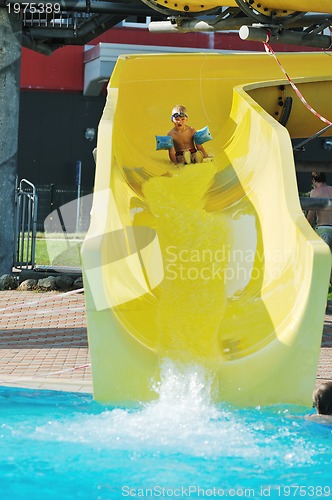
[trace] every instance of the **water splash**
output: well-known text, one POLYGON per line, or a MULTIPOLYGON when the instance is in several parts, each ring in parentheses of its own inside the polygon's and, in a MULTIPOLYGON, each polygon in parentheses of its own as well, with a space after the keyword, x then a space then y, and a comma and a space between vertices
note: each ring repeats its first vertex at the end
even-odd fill
POLYGON ((213 377, 200 366, 183 366, 170 360, 163 360, 160 382, 153 381, 153 388, 159 396, 157 400, 144 405, 138 410, 113 409, 104 411, 98 415, 81 415, 61 421, 52 421, 36 429, 36 438, 41 439, 50 439, 92 444, 109 448, 121 450, 127 449, 133 452, 176 453, 205 457, 231 456, 252 457, 259 454, 259 446, 252 432, 241 419, 235 416, 229 407, 219 408, 213 404, 211 396, 213 377))
MULTIPOLYGON (((302 418, 289 418, 290 411, 283 407, 241 409, 224 403, 216 405, 213 401, 213 375, 201 366, 187 366, 165 359, 161 365, 160 379, 151 382, 157 396, 156 400, 134 409, 108 408, 82 395, 55 393, 32 391, 15 398, 3 420, 0 430, 3 454, 10 462, 8 474, 26 475, 29 479, 34 474, 38 483, 41 472, 47 479, 53 470, 68 470, 68 477, 77 476, 78 484, 85 489, 95 484, 104 491, 112 487, 112 493, 104 498, 119 498, 113 491, 119 491, 122 485, 163 485, 196 484, 199 477, 199 484, 208 487, 217 483, 224 488, 254 486, 257 492, 262 485, 274 487, 284 483, 305 484, 306 478, 315 476, 316 485, 322 483, 321 471, 330 466, 330 433, 321 435, 302 418), (6 450, 5 442, 10 443, 10 455, 6 450)), ((85 499, 95 498, 87 493, 85 499)))

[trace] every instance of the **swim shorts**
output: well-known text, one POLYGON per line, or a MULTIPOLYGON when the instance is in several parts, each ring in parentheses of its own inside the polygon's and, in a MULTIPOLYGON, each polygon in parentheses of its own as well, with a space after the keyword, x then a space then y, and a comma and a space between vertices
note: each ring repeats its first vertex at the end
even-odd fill
POLYGON ((332 226, 328 225, 320 225, 315 228, 317 234, 329 245, 331 251, 332 253, 332 226))
MULTIPOLYGON (((183 155, 185 151, 188 151, 186 150, 180 150, 182 151, 177 151, 176 153, 176 157, 181 156, 183 155)), ((190 148, 189 150, 191 154, 195 153, 197 150, 194 148, 190 148)))

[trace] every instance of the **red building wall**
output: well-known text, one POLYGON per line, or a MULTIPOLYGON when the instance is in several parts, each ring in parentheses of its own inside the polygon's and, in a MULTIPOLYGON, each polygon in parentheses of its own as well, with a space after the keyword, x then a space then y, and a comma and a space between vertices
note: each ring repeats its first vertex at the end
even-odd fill
MULTIPOLYGON (((84 46, 67 46, 57 50, 50 55, 46 56, 25 48, 22 49, 21 75, 21 89, 28 90, 40 90, 49 91, 56 90, 81 92, 83 88, 84 67, 83 61, 84 46)), ((89 43, 93 45, 101 42, 108 43, 178 47, 187 47, 200 49, 249 50, 262 50, 260 44, 241 41, 237 33, 190 33, 182 34, 150 33, 147 29, 137 28, 113 28, 89 43)))
POLYGON ((46 56, 31 50, 24 48, 22 49, 21 70, 21 89, 28 90, 50 90, 76 91, 80 92, 83 88, 83 74, 84 70, 83 63, 83 54, 84 48, 81 46, 68 46, 59 49, 50 55, 46 56))
MULTIPOLYGON (((83 60, 84 46, 67 46, 57 50, 48 57, 28 49, 23 48, 22 52, 21 75, 21 88, 25 90, 38 90, 51 91, 58 90, 74 92, 81 92, 83 88, 84 68, 83 60)), ((146 28, 113 28, 89 43, 93 45, 101 42, 108 43, 178 47, 186 47, 201 49, 249 51, 264 51, 263 44, 256 42, 245 42, 241 40, 237 32, 225 33, 188 33, 184 34, 150 33, 146 28)), ((300 47, 280 45, 275 45, 277 51, 290 51, 301 50, 300 47)))

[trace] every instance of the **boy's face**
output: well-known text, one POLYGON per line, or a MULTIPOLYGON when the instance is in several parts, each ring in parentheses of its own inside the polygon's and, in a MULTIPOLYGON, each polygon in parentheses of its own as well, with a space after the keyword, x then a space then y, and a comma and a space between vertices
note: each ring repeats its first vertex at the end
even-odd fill
POLYGON ((188 120, 188 116, 184 113, 183 112, 179 113, 176 112, 172 114, 172 120, 176 128, 181 129, 185 125, 188 120))

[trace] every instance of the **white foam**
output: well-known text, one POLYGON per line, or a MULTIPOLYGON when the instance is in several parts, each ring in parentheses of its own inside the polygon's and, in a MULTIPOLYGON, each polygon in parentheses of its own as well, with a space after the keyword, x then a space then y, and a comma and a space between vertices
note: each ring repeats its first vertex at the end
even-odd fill
POLYGON ((162 365, 160 382, 154 382, 153 387, 159 397, 154 401, 143 406, 141 410, 134 411, 119 409, 105 411, 98 415, 76 415, 63 421, 53 421, 36 429, 36 437, 40 439, 87 443, 114 449, 127 449, 132 451, 145 452, 185 453, 194 456, 206 456, 210 457, 225 456, 252 456, 259 455, 260 450, 253 433, 240 418, 227 409, 220 409, 211 402, 212 377, 199 366, 182 367, 166 359, 162 365))

